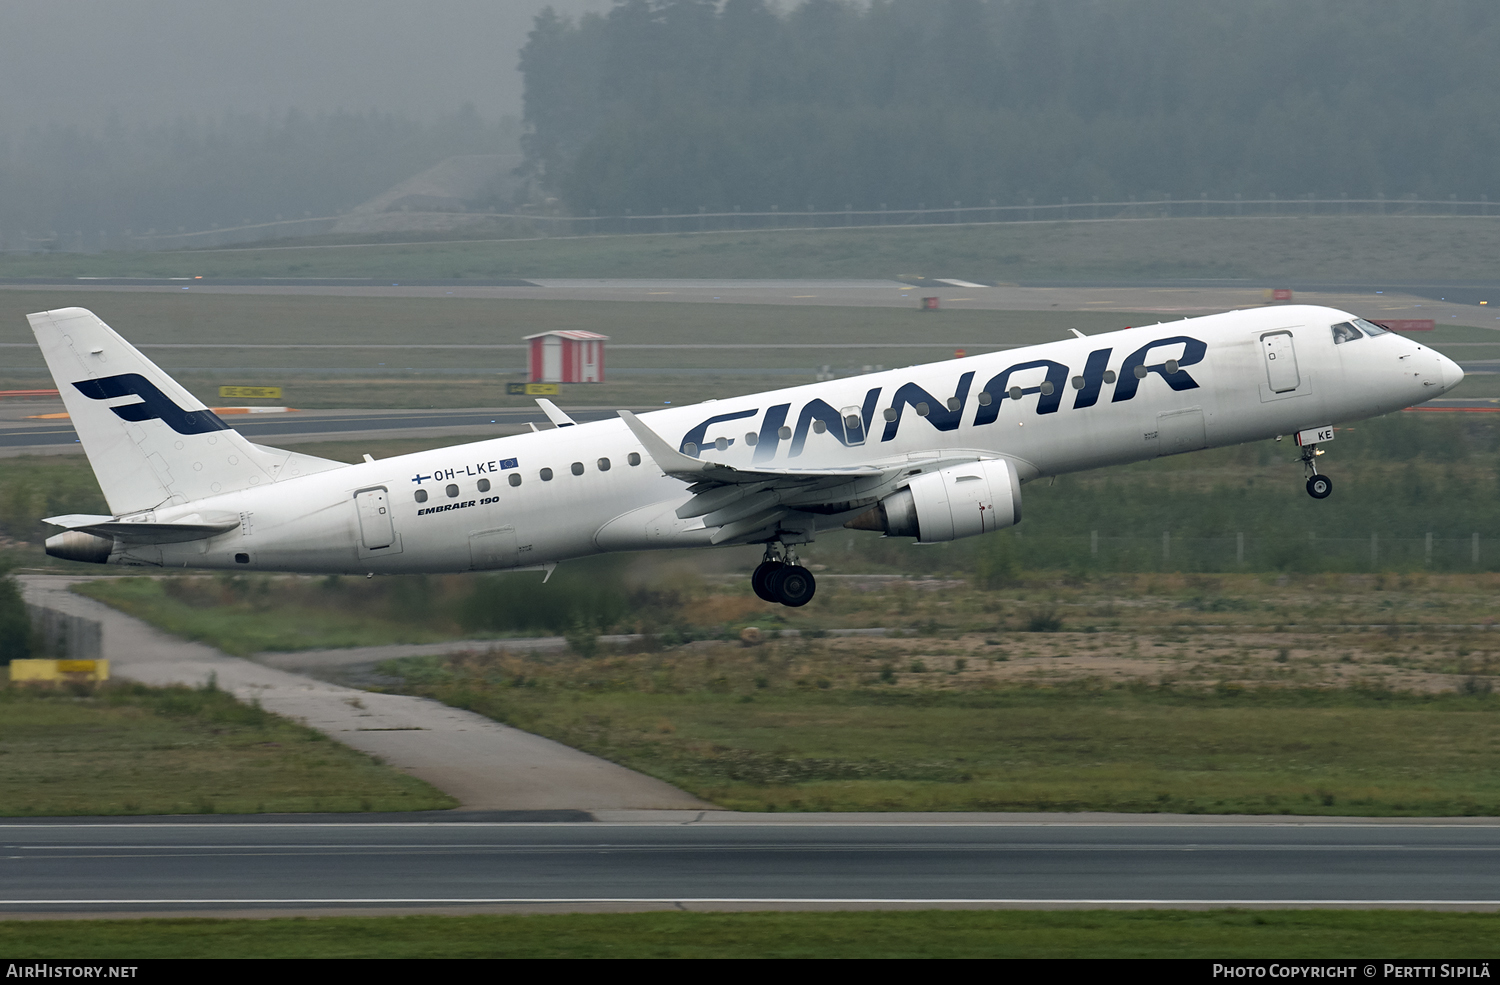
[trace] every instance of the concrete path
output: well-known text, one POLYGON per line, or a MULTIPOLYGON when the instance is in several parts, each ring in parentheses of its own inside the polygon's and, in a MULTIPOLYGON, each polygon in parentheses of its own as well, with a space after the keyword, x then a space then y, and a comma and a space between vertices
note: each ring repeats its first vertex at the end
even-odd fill
POLYGON ((72 594, 67 586, 82 579, 72 576, 20 575, 26 601, 101 622, 104 654, 115 676, 154 685, 203 685, 213 674, 219 687, 246 701, 257 699, 268 711, 300 721, 355 749, 369 753, 457 798, 464 809, 517 810, 705 809, 712 806, 663 782, 552 741, 434 701, 409 696, 376 694, 343 687, 223 654, 210 646, 180 640, 93 600, 72 594))

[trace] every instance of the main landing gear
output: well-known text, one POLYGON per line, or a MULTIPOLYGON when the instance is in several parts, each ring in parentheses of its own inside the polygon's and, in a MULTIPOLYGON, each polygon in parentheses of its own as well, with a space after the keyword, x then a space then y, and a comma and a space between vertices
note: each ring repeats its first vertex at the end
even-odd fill
POLYGON ((751 577, 751 583, 756 595, 764 600, 794 607, 806 605, 814 596, 817 587, 813 575, 801 565, 792 549, 782 546, 780 557, 776 552, 776 545, 768 543, 763 562, 756 568, 751 577))
POLYGON ((1309 495, 1316 499, 1324 499, 1331 495, 1333 485, 1329 477, 1318 473, 1316 462, 1316 458, 1325 453, 1314 444, 1309 444, 1302 447, 1302 461, 1307 475, 1306 488, 1309 495))

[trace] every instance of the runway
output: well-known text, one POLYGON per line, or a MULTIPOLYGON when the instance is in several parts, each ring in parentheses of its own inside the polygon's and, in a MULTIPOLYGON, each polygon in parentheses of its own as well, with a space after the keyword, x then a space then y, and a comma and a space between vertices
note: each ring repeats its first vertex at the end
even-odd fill
MULTIPOLYGON (((1500 824, 1309 819, 1295 823, 1266 819, 1094 822, 1056 814, 1050 821, 914 823, 910 814, 885 822, 869 814, 854 823, 829 815, 761 821, 757 815, 718 815, 720 823, 693 823, 704 814, 664 811, 674 822, 604 821, 594 823, 218 822, 139 823, 100 821, 0 824, 0 913, 176 912, 478 909, 727 908, 1202 906, 1410 906, 1489 909, 1500 906, 1500 824)), ((649 812, 616 812, 635 819, 649 812)))

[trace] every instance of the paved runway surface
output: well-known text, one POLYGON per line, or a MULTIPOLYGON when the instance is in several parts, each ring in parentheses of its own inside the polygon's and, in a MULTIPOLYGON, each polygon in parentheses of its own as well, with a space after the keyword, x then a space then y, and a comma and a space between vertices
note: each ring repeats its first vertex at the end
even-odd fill
POLYGON ((675 904, 700 908, 803 905, 829 906, 939 904, 968 906, 1153 905, 1439 905, 1476 909, 1500 907, 1500 824, 1260 823, 848 823, 838 820, 696 823, 685 823, 48 823, 0 824, 0 912, 123 912, 516 906, 545 904, 565 908, 675 904))

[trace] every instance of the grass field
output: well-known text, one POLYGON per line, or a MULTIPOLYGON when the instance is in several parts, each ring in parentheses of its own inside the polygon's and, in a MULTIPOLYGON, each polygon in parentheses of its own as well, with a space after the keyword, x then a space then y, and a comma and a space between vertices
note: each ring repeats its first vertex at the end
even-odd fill
POLYGON ((395 579, 234 578, 111 579, 87 585, 86 592, 167 629, 234 652, 563 632, 575 643, 570 655, 512 655, 498 638, 490 653, 396 661, 379 668, 403 690, 471 709, 661 777, 725 806, 755 810, 1098 810, 1399 815, 1500 813, 1500 642, 1488 628, 1500 575, 1401 573, 1295 575, 1158 573, 1100 576, 1015 571, 989 589, 958 579, 885 582, 828 578, 813 605, 790 611, 755 599, 741 577, 700 575, 685 559, 642 557, 564 566, 549 586, 528 575, 395 579), (600 631, 647 634, 620 652, 592 642, 600 631), (831 628, 893 627, 885 638, 826 636, 831 628), (769 639, 755 647, 739 643, 749 625, 769 639))
POLYGON ((0 687, 0 816, 128 815, 346 811, 404 811, 452 808, 457 802, 424 783, 330 740, 320 733, 237 701, 222 691, 110 683, 88 693, 17 686, 0 687))
POLYGON ((1122 327, 1141 317, 1123 313, 946 311, 938 321, 916 309, 703 304, 446 298, 438 299, 104 292, 70 295, 55 291, 0 290, 0 343, 10 344, 0 368, 0 390, 53 386, 26 322, 25 313, 82 302, 212 407, 220 385, 281 385, 286 405, 309 409, 332 407, 535 407, 531 398, 506 396, 504 388, 525 366, 522 336, 546 330, 587 329, 611 335, 609 383, 567 386, 559 403, 613 406, 660 406, 813 382, 821 365, 849 374, 867 365, 896 366, 950 358, 957 346, 976 354, 994 347, 1063 339, 1073 327, 1090 333, 1122 327), (746 341, 769 345, 827 343, 829 348, 724 350, 685 348, 628 349, 620 346, 646 344, 663 346, 746 341), (276 346, 314 343, 351 346, 345 349, 251 348, 193 348, 202 342, 276 346), (362 346, 415 344, 508 345, 507 349, 367 349, 362 346), (932 343, 918 348, 858 350, 844 347, 851 343, 932 343))
POLYGON ((943 911, 907 912, 665 913, 436 917, 428 916, 242 920, 182 919, 0 922, 0 951, 14 959, 267 958, 1189 958, 1197 959, 1276 958, 1491 958, 1500 952, 1500 915, 1414 911, 1240 910, 1184 911, 943 911))
MULTIPOLYGON (((875 642, 778 641, 753 648, 702 643, 673 652, 565 658, 498 654, 388 661, 380 671, 404 678, 403 690, 467 708, 660 777, 728 809, 774 811, 1097 811, 1385 816, 1500 815, 1500 698, 1476 687, 1441 694, 1398 692, 1354 679, 1342 686, 1300 686, 1294 681, 1320 654, 1297 651, 1285 677, 1246 681, 1250 654, 1179 633, 1189 644, 1177 659, 1156 650, 1155 637, 1099 643, 1117 651, 1111 660, 1073 633, 1059 640, 925 641, 897 646, 875 642)), ((1282 652, 1280 648, 1264 655, 1267 670, 1282 652)))
POLYGON ((1500 251, 1500 218, 1356 217, 1217 218, 771 231, 396 244, 298 245, 295 241, 263 247, 153 253, 10 255, 0 259, 0 277, 146 276, 361 277, 400 279, 489 279, 519 277, 704 277, 729 278, 892 277, 904 274, 1011 282, 1042 279, 1293 278, 1298 280, 1432 282, 1491 281, 1495 275, 1491 259, 1500 251))

